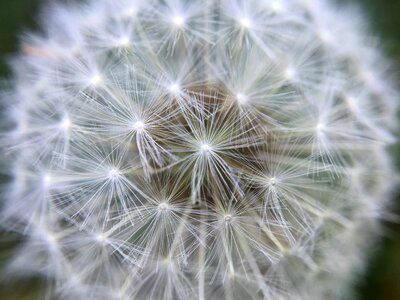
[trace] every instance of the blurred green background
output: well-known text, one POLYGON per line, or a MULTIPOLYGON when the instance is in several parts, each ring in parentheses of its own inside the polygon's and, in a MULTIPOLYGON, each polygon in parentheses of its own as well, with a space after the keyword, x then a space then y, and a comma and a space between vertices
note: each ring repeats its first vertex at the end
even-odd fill
MULTIPOLYGON (((385 233, 381 246, 376 250, 370 259, 365 276, 359 279, 356 291, 357 299, 392 300, 400 300, 400 224, 385 222, 385 233)), ((35 18, 37 14, 39 5, 51 1, 29 0, 0 0, 0 79, 9 76, 6 60, 18 50, 18 36, 26 29, 32 29, 36 27, 35 18)), ((376 35, 381 37, 381 47, 393 60, 398 86, 400 91, 400 0, 341 0, 342 3, 358 2, 363 8, 369 18, 373 30, 376 35)), ((393 212, 400 217, 400 192, 396 196, 393 212)), ((400 145, 393 146, 393 152, 398 166, 400 166, 400 145)))

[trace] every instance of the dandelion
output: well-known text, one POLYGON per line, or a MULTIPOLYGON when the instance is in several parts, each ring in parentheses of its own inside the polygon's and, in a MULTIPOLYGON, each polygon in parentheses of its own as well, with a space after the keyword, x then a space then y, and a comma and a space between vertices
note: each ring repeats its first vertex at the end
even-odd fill
POLYGON ((362 260, 372 240, 379 232, 379 220, 386 216, 388 200, 397 177, 386 148, 395 141, 397 94, 390 81, 388 63, 372 43, 360 14, 354 9, 337 8, 325 1, 193 0, 138 1, 134 0, 90 0, 83 3, 54 4, 46 9, 42 34, 29 34, 22 41, 21 54, 13 61, 14 79, 2 94, 4 109, 1 138, 2 160, 10 180, 4 185, 0 218, 1 228, 23 237, 4 269, 4 274, 14 279, 22 276, 43 279, 44 297, 70 299, 336 299, 348 292, 353 279, 363 268, 362 260))

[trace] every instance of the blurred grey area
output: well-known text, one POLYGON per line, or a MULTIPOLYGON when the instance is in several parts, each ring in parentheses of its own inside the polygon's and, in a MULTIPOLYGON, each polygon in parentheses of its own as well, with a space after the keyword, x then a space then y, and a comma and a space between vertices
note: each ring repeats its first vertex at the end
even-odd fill
MULTIPOLYGON (((392 300, 400 299, 400 223, 386 222, 384 226, 385 232, 382 243, 369 260, 366 274, 358 280, 356 292, 357 299, 392 300)), ((37 28, 38 24, 34 21, 38 15, 40 4, 50 1, 28 0, 0 0, 0 79, 10 76, 7 60, 19 49, 18 38, 24 30, 31 30, 37 28)), ((381 38, 381 46, 385 53, 393 60, 396 79, 400 91, 400 0, 337 0, 344 4, 352 2, 358 3, 364 10, 372 26, 373 33, 381 38)), ((394 205, 391 212, 400 216, 400 193, 396 192, 394 205)), ((397 165, 400 169, 400 147, 398 142, 392 150, 397 165)), ((35 299, 34 291, 29 292, 29 285, 24 287, 26 291, 25 295, 17 299, 35 299)), ((0 292, 0 298, 7 296, 0 292)), ((5 259, 1 257, 0 264, 5 259)), ((0 245, 1 250, 5 245, 0 245)))

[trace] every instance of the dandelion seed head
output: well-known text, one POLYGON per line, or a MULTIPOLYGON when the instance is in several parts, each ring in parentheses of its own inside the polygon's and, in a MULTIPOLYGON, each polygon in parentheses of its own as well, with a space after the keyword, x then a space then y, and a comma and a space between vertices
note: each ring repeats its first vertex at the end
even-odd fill
POLYGON ((8 89, 1 92, 3 114, 0 138, 1 162, 10 180, 4 183, 0 220, 1 228, 21 235, 22 242, 10 258, 9 274, 43 279, 44 296, 59 299, 241 299, 346 299, 349 284, 363 265, 358 253, 367 253, 379 227, 379 219, 387 213, 388 202, 398 177, 386 148, 396 140, 398 96, 390 77, 390 65, 371 41, 365 22, 354 10, 340 9, 327 1, 289 0, 276 1, 252 0, 151 0, 86 0, 51 5, 44 13, 42 33, 24 35, 22 54, 11 62, 14 74, 8 89))

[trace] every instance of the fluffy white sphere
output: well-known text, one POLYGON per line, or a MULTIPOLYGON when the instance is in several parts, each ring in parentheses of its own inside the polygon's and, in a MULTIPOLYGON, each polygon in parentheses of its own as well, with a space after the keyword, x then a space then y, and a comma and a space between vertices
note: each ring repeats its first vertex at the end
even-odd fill
POLYGON ((7 110, 0 124, 4 127, 1 143, 4 161, 12 178, 4 190, 1 217, 2 227, 25 237, 8 266, 9 273, 43 277, 48 295, 64 299, 332 299, 346 295, 353 278, 361 269, 364 256, 376 236, 396 175, 386 148, 395 141, 391 132, 396 128, 396 92, 392 89, 388 74, 390 64, 381 56, 357 11, 336 8, 322 0, 147 0, 90 0, 80 4, 53 5, 44 12, 42 31, 24 38, 20 53, 13 62, 14 80, 1 99, 7 110))

